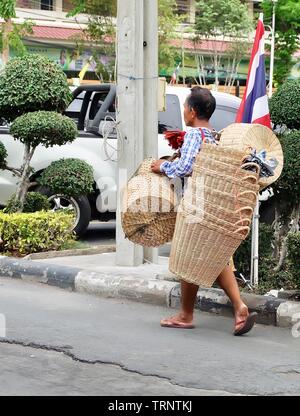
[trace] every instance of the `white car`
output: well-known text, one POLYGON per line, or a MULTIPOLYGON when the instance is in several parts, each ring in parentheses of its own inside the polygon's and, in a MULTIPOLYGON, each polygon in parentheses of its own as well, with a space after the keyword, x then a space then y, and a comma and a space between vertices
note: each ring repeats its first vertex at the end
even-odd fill
MULTIPOLYGON (((94 188, 91 194, 72 198, 61 195, 53 195, 49 189, 42 187, 34 189, 47 195, 52 203, 54 209, 64 208, 68 209, 73 208, 76 214, 74 229, 78 235, 83 234, 91 220, 106 221, 115 217, 117 185, 116 181, 117 173, 117 162, 107 160, 104 147, 104 140, 99 127, 107 115, 115 116, 114 108, 116 95, 116 86, 111 84, 100 84, 98 85, 82 85, 73 91, 74 99, 65 113, 76 121, 78 126, 78 137, 74 142, 61 146, 56 146, 49 148, 38 146, 30 164, 34 169, 34 173, 31 178, 33 182, 51 162, 63 158, 78 158, 84 160, 92 166, 94 174, 94 188)), ((183 104, 190 91, 190 88, 176 87, 167 87, 166 104, 166 111, 158 113, 158 157, 171 155, 173 151, 161 134, 167 129, 186 129, 183 116, 183 104)), ((211 119, 212 125, 217 131, 234 122, 237 110, 240 104, 241 99, 225 93, 213 92, 217 102, 216 110, 211 119)), ((23 145, 18 141, 13 139, 9 134, 8 128, 0 127, 0 139, 6 147, 8 154, 7 162, 9 166, 18 167, 22 165, 23 145)), ((18 179, 9 171, 0 171, 0 206, 5 206, 8 200, 15 191, 18 179)), ((116 138, 109 138, 113 145, 116 138)))

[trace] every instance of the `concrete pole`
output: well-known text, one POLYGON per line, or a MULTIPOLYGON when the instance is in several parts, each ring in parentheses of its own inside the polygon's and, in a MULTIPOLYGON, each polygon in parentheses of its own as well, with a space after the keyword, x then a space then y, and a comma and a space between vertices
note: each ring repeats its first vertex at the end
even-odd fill
POLYGON ((274 65, 275 45, 275 19, 276 3, 277 2, 273 1, 273 5, 272 22, 272 30, 271 47, 270 66, 269 82, 269 86, 268 95, 270 99, 272 97, 273 89, 272 91, 273 81, 274 65))
POLYGON ((125 237, 121 226, 120 197, 120 191, 124 186, 142 161, 144 156, 143 143, 144 126, 143 125, 144 104, 143 69, 144 64, 143 55, 143 42, 144 32, 143 28, 144 12, 144 2, 140 0, 118 0, 118 12, 117 23, 118 33, 117 56, 117 121, 120 122, 119 126, 121 134, 124 139, 124 150, 118 165, 117 220, 116 227, 116 255, 117 265, 130 266, 136 266, 143 263, 143 248, 128 241, 125 237), (130 77, 140 78, 142 79, 130 79, 130 77))
MULTIPOLYGON (((144 84, 144 157, 152 157, 157 158, 158 152, 158 68, 158 0, 144 0, 144 84)), ((144 248, 144 260, 154 263, 158 263, 158 249, 144 248)))

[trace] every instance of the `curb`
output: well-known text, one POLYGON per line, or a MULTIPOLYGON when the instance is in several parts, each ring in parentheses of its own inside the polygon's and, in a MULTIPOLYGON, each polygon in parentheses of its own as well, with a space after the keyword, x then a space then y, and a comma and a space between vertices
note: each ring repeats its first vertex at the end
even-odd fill
POLYGON ((36 253, 32 253, 27 255, 22 259, 29 260, 35 260, 52 258, 70 256, 88 255, 108 253, 116 251, 116 245, 114 244, 112 245, 103 245, 92 247, 77 249, 72 249, 56 251, 51 251, 36 253))
MULTIPOLYGON (((0 256, 0 276, 38 282, 78 292, 91 294, 108 298, 121 298, 141 302, 176 308, 180 305, 180 283, 163 279, 163 275, 157 275, 152 279, 138 278, 123 274, 94 272, 81 269, 77 267, 62 266, 0 256)), ((300 303, 272 297, 242 293, 242 298, 248 306, 250 311, 256 311, 258 314, 257 323, 282 327, 291 327, 300 321, 300 303)), ((209 288, 211 289, 199 289, 195 308, 199 310, 232 317, 233 313, 232 307, 228 298, 221 289, 209 288)))

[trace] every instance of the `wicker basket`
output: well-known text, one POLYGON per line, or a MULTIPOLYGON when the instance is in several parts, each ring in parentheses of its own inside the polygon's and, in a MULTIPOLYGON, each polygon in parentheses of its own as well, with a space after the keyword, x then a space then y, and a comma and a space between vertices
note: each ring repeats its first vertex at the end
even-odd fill
POLYGON ((185 195, 180 204, 177 217, 170 257, 170 271, 184 280, 205 287, 211 287, 214 282, 238 247, 249 233, 253 210, 256 202, 259 189, 258 180, 258 172, 252 172, 237 168, 238 162, 233 170, 234 161, 242 162, 245 152, 227 149, 203 143, 201 151, 197 157, 194 166, 192 177, 189 179, 185 195))
POLYGON ((176 219, 176 209, 179 202, 173 189, 170 180, 164 176, 152 173, 150 168, 152 159, 146 159, 141 165, 135 174, 129 181, 125 189, 122 194, 122 209, 121 218, 123 230, 127 238, 134 243, 149 247, 157 247, 172 240, 176 219))
POLYGON ((241 227, 234 233, 220 230, 200 222, 198 223, 191 223, 188 216, 182 212, 178 212, 174 236, 171 248, 169 267, 170 271, 187 282, 196 284, 203 287, 211 287, 214 282, 238 247, 249 231, 249 227, 241 227), (243 231, 245 232, 242 236, 238 233, 243 231))

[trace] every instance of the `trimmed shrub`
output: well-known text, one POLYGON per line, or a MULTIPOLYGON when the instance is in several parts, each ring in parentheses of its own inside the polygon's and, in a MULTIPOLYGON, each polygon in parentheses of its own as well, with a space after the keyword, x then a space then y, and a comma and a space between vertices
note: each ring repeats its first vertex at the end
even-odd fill
MULTIPOLYGON (((23 208, 23 213, 31 213, 44 210, 46 211, 51 209, 51 206, 46 196, 41 194, 37 192, 28 192, 25 197, 23 208)), ((18 212, 20 208, 20 203, 15 198, 14 194, 8 201, 6 206, 3 211, 5 213, 11 213, 18 212)))
MULTIPOLYGON (((284 164, 282 173, 279 179, 272 185, 273 189, 279 191, 282 195, 285 200, 290 200, 294 203, 300 201, 300 130, 296 131, 296 130, 280 137, 284 155, 284 164)), ((300 102, 300 96, 299 99, 300 102)))
POLYGON ((289 233, 287 240, 287 244, 288 252, 287 260, 289 263, 290 268, 295 278, 297 284, 297 288, 300 289, 300 232, 295 232, 297 233, 289 233))
MULTIPOLYGON (((300 249, 300 233, 290 233, 288 237, 288 257, 282 269, 278 271, 274 271, 275 266, 277 265, 276 260, 272 255, 272 249, 273 231, 271 225, 260 224, 259 245, 259 282, 257 292, 263 294, 272 289, 279 289, 283 288, 286 290, 300 289, 300 273, 299 269, 300 249)), ((246 276, 250 276, 251 244, 251 234, 241 245, 235 254, 234 258, 236 270, 242 273, 246 276)))
POLYGON ((63 159, 52 162, 43 172, 41 176, 37 179, 38 183, 50 189, 54 194, 62 194, 68 196, 75 196, 88 194, 92 191, 94 179, 93 176, 93 169, 88 163, 82 160, 73 158, 63 159))
POLYGON ((6 165, 7 152, 5 147, 3 143, 0 140, 0 169, 4 169, 6 165))
POLYGON ((3 252, 10 252, 15 255, 25 255, 30 253, 62 249, 66 244, 70 244, 75 238, 72 231, 73 223, 73 217, 63 212, 58 213, 41 211, 33 213, 22 213, 6 214, 0 211, 0 234, 3 241, 1 247, 3 252))
POLYGON ((269 102, 270 108, 270 113, 272 121, 275 125, 285 125, 291 129, 299 129, 300 127, 300 80, 291 80, 286 82, 276 91, 272 97, 269 102))
POLYGON ((23 143, 33 147, 40 145, 47 147, 51 147, 55 145, 62 145, 68 142, 72 142, 76 139, 77 129, 75 122, 69 118, 58 113, 45 111, 38 111, 25 114, 17 118, 11 125, 10 132, 14 138, 19 140, 23 143))
POLYGON ((43 56, 35 54, 29 54, 22 57, 11 59, 6 65, 4 70, 0 76, 0 113, 3 118, 10 121, 25 113, 41 110, 62 112, 66 109, 72 98, 72 95, 68 86, 67 78, 63 71, 58 64, 43 56))

